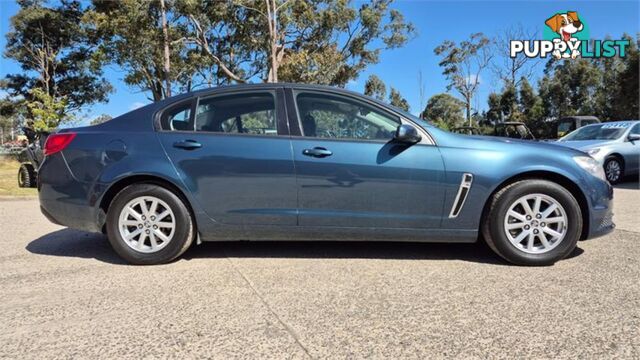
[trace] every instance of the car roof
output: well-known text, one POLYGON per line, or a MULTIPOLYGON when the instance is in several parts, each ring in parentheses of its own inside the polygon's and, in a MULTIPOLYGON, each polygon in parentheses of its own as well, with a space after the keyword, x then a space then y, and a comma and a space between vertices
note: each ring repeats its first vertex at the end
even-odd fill
POLYGON ((561 118, 560 120, 570 119, 585 120, 596 120, 600 121, 596 116, 584 115, 577 115, 573 116, 566 116, 561 118))
POLYGON ((386 108, 392 108, 397 111, 403 113, 407 113, 402 110, 387 103, 361 93, 334 86, 315 84, 289 83, 282 82, 276 83, 257 83, 235 84, 218 86, 204 89, 197 90, 177 95, 163 100, 156 103, 158 108, 163 108, 167 105, 193 97, 199 97, 216 94, 221 92, 232 91, 271 89, 277 87, 296 89, 315 90, 334 92, 361 97, 365 97, 369 100, 378 104, 386 108))

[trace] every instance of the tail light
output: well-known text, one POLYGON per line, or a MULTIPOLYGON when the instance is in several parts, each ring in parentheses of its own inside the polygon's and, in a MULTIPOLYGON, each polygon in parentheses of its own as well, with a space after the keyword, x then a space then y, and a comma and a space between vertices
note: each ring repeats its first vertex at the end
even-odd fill
POLYGON ((60 133, 58 134, 53 134, 48 136, 45 142, 44 149, 43 151, 45 156, 48 156, 54 154, 63 150, 68 146, 75 137, 77 133, 60 133))

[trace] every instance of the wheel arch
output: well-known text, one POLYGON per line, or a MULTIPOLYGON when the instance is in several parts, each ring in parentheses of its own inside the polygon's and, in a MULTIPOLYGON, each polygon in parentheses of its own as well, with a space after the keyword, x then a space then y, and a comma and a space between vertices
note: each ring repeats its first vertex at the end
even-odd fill
POLYGON ((100 227, 104 234, 105 230, 106 215, 113 200, 118 193, 128 186, 135 184, 153 184, 164 188, 172 192, 182 200, 189 211, 196 230, 197 232, 197 220, 191 203, 183 190, 171 181, 159 176, 144 174, 138 174, 125 177, 111 184, 104 193, 100 201, 99 207, 100 213, 98 221, 100 227))
POLYGON ((495 194, 505 187, 518 181, 533 179, 546 180, 556 183, 569 191, 577 201, 579 205, 583 222, 583 226, 580 237, 580 240, 585 239, 589 233, 590 224, 589 213, 589 204, 585 194, 575 182, 569 178, 561 174, 555 172, 543 170, 534 170, 520 173, 509 178, 500 183, 487 198, 483 207, 480 224, 482 224, 487 216, 490 204, 495 194))

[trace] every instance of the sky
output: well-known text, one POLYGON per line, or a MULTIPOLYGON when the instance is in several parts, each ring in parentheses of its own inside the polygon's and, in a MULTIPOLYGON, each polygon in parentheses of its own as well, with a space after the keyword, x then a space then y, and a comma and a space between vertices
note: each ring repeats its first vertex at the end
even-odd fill
MULTIPOLYGON (((402 48, 385 51, 381 54, 379 63, 370 66, 354 80, 347 85, 347 89, 363 92, 365 81, 370 74, 375 74, 387 84, 387 88, 394 87, 408 100, 412 113, 417 114, 421 111, 419 91, 418 72, 422 72, 426 100, 433 95, 447 91, 447 81, 438 65, 439 58, 434 55, 433 49, 445 40, 461 41, 467 39, 471 33, 481 32, 490 37, 496 36, 507 28, 521 24, 523 28, 533 30, 542 34, 545 20, 557 12, 570 10, 577 11, 581 19, 590 25, 590 39, 601 39, 608 35, 617 39, 624 33, 636 35, 640 30, 640 0, 622 1, 516 1, 470 1, 397 0, 392 6, 401 11, 407 21, 413 23, 418 33, 402 48)), ((110 95, 108 103, 95 105, 87 109, 85 122, 101 114, 107 114, 115 117, 148 103, 147 94, 125 84, 122 80, 126 74, 114 66, 106 66, 105 75, 115 88, 115 92, 110 95)), ((489 68, 480 74, 480 86, 472 106, 480 111, 486 109, 486 100, 489 93, 502 90, 500 82, 489 68)), ((0 48, 4 53, 5 35, 10 30, 10 18, 20 9, 13 0, 0 0, 0 48)), ((21 69, 17 63, 3 57, 0 61, 0 78, 10 73, 20 73, 21 69)), ((544 63, 537 67, 537 76, 541 73, 544 63)), ((457 95, 453 89, 450 94, 457 95)))

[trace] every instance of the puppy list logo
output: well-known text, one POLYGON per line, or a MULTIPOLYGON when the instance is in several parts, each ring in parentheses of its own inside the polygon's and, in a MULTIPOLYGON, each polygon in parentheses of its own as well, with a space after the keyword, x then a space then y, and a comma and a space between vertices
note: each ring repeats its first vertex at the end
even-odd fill
POLYGON ((630 40, 589 40, 589 27, 584 20, 580 18, 576 11, 557 12, 546 20, 543 35, 544 40, 510 40, 510 55, 512 59, 523 53, 528 58, 545 58, 550 55, 558 59, 575 59, 579 57, 588 58, 598 58, 602 57, 609 58, 616 56, 624 57, 626 53, 626 47, 630 45, 630 40))

